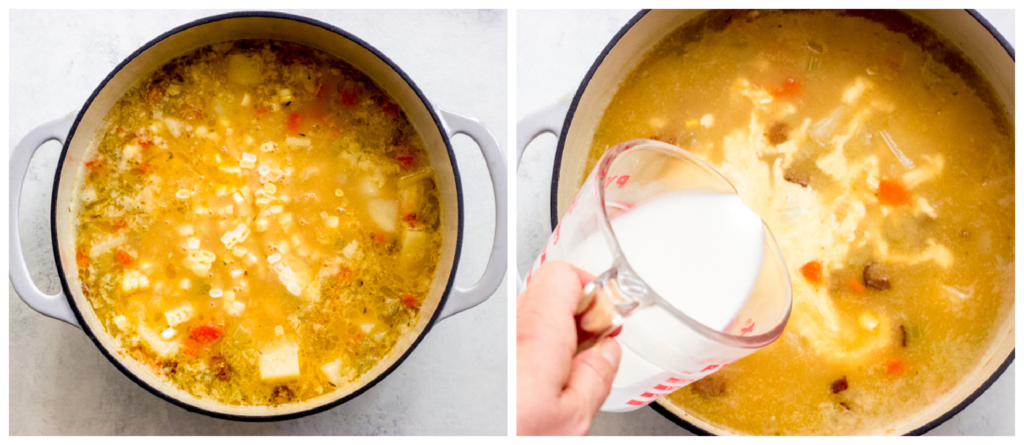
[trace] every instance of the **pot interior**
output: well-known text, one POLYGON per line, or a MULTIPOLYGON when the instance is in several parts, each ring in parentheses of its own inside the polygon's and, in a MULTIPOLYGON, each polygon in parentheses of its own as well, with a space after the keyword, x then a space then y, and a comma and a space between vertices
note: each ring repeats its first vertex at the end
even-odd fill
MULTIPOLYGON (((619 86, 653 48, 671 33, 692 20, 701 20, 705 10, 653 10, 639 15, 617 35, 618 41, 613 40, 591 70, 589 79, 584 81, 567 118, 569 126, 560 139, 554 175, 557 179, 551 194, 557 210, 552 217, 552 225, 556 224, 575 197, 581 183, 589 172, 585 170, 588 156, 594 136, 605 110, 618 90, 619 86)), ((988 80, 1012 123, 1014 116, 1014 80, 1015 66, 1013 58, 990 31, 965 10, 909 10, 906 14, 928 26, 968 57, 982 77, 988 80)), ((939 401, 905 419, 893 429, 885 431, 864 431, 863 434, 887 434, 902 435, 933 426, 932 422, 942 417, 976 394, 1010 357, 1014 349, 1015 319, 1007 316, 1002 324, 993 328, 995 333, 990 347, 977 367, 939 401)), ((658 403, 681 420, 712 434, 726 435, 735 433, 704 422, 679 407, 660 399, 658 403)))
POLYGON ((110 357, 117 357, 120 364, 146 385, 179 402, 214 413, 232 416, 285 416, 303 412, 345 397, 371 384, 396 365, 430 325, 439 310, 447 288, 451 285, 458 248, 460 228, 457 168, 441 123, 410 82, 387 61, 360 42, 316 24, 278 16, 228 16, 190 25, 162 38, 134 55, 109 78, 80 114, 77 128, 66 145, 62 167, 58 173, 54 201, 54 235, 61 269, 70 288, 73 301, 86 325, 110 357), (443 207, 444 244, 429 294, 422 303, 420 316, 415 326, 398 341, 390 353, 354 384, 319 398, 278 408, 229 406, 206 399, 199 399, 156 377, 133 360, 121 360, 114 343, 97 318, 78 285, 73 224, 75 217, 72 200, 77 177, 84 168, 83 157, 95 141, 96 132, 108 112, 126 91, 151 72, 176 57, 214 43, 239 39, 270 39, 294 42, 324 51, 347 62, 370 77, 400 105, 422 138, 434 169, 443 207))

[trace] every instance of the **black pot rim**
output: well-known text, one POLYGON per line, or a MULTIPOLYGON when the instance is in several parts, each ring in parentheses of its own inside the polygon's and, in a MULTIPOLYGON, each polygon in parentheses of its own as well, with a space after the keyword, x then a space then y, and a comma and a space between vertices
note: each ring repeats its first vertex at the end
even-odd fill
MULTIPOLYGON (((580 84, 568 109, 558 140, 554 159, 550 200, 550 220, 552 231, 558 225, 558 211, 557 206, 559 177, 566 136, 583 94, 590 81, 611 50, 615 47, 625 34, 651 10, 645 8, 631 18, 612 38, 595 60, 580 84)), ((942 415, 922 426, 905 434, 907 435, 922 435, 948 420, 960 412, 985 392, 1004 372, 1014 359, 1016 353, 1014 348, 995 372, 981 385, 960 403, 942 415)), ((657 402, 650 404, 652 409, 679 426, 696 435, 709 436, 713 434, 673 414, 657 402)), ((1015 62, 1015 49, 995 27, 975 9, 965 9, 969 14, 985 27, 1007 52, 1015 62)))
POLYGON ((398 65, 374 47, 354 35, 335 26, 310 18, 292 14, 266 11, 239 11, 201 18, 176 27, 149 41, 118 64, 95 89, 86 101, 73 122, 60 154, 54 179, 51 203, 50 228, 54 255, 58 274, 64 294, 82 329, 106 358, 125 376, 154 395, 188 411, 228 420, 251 422, 264 422, 288 420, 316 414, 336 407, 364 393, 392 373, 413 351, 437 322, 453 288, 463 240, 463 195, 458 165, 448 136, 435 108, 420 89, 398 65), (261 416, 231 414, 208 410, 175 398, 148 384, 125 367, 99 340, 85 320, 75 302, 62 266, 57 229, 57 198, 61 174, 68 151, 80 121, 98 94, 126 65, 158 43, 175 34, 194 27, 224 20, 261 17, 295 21, 325 29, 353 42, 367 50, 398 73, 402 80, 410 86, 427 109, 441 136, 451 162, 456 190, 458 215, 457 222, 456 246, 447 283, 436 309, 422 331, 397 360, 373 379, 346 396, 330 402, 292 413, 261 416))

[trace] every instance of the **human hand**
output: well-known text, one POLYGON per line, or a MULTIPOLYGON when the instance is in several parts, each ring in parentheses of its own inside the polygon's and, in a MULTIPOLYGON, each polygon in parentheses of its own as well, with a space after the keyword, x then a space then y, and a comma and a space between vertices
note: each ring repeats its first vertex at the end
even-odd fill
POLYGON ((576 355, 577 343, 575 316, 582 287, 594 279, 591 275, 564 262, 552 261, 539 268, 533 275, 530 284, 517 300, 517 435, 583 435, 587 433, 593 418, 608 395, 621 358, 621 348, 615 339, 608 338, 576 355))

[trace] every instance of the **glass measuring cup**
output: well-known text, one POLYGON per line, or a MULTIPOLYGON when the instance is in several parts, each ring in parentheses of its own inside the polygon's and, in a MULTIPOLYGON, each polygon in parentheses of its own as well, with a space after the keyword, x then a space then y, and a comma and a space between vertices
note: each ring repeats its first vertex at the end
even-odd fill
MULTIPOLYGON (((527 285, 539 266, 551 260, 567 261, 597 276, 583 289, 577 311, 578 350, 586 349, 607 336, 618 334, 623 347, 623 358, 610 395, 602 407, 603 411, 629 411, 645 405, 771 343, 780 336, 789 317, 792 301, 788 272, 780 251, 768 227, 761 223, 763 238, 760 267, 745 299, 726 326, 706 326, 685 313, 656 292, 642 276, 637 274, 622 249, 612 224, 613 220, 656 198, 680 191, 696 191, 714 194, 737 194, 728 180, 697 157, 675 146, 657 141, 641 139, 620 143, 604 154, 569 207, 526 277, 527 285)), ((665 261, 681 258, 686 252, 652 252, 665 261)), ((686 298, 713 298, 709 295, 693 295, 686 298)), ((702 236, 698 232, 679 236, 702 236)))

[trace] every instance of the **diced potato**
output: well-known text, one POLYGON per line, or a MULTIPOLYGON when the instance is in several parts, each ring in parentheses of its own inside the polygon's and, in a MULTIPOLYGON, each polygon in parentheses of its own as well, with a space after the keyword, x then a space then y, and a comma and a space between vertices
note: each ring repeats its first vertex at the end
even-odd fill
POLYGON ((859 321, 861 326, 865 329, 869 331, 873 330, 877 327, 879 323, 879 319, 871 312, 864 312, 861 316, 859 321))
POLYGON ((177 308, 166 312, 165 313, 165 317, 169 326, 174 327, 191 319, 194 312, 193 307, 187 303, 177 308))
POLYGON ((143 343, 156 353, 161 358, 171 358, 176 354, 180 344, 176 341, 165 341, 156 333, 147 327, 141 327, 139 330, 139 336, 143 343))
POLYGON ((380 191, 376 184, 368 177, 364 177, 359 181, 358 188, 359 192, 364 195, 368 197, 375 197, 379 195, 380 191))
POLYGON ((127 324, 127 318, 123 315, 119 315, 114 318, 114 323, 120 330, 125 331, 128 325, 127 324))
POLYGON ((348 381, 342 378, 341 373, 342 363, 340 358, 336 360, 322 365, 321 369, 327 378, 334 386, 339 387, 348 381))
POLYGON ((398 202, 393 200, 372 199, 368 203, 368 209, 371 219, 382 229, 387 232, 394 232, 397 226, 398 202))
POLYGON ((176 119, 169 117, 163 119, 163 121, 166 127, 173 137, 179 137, 181 133, 183 126, 182 122, 176 119))
POLYGON ((356 240, 352 240, 343 248, 342 253, 346 258, 352 258, 356 254, 358 247, 358 243, 356 240))
POLYGON ((194 234, 194 230, 192 225, 188 224, 184 224, 178 228, 178 233, 183 236, 190 236, 194 234))
POLYGON ((406 268, 422 260, 426 247, 427 236, 424 232, 417 230, 406 230, 402 247, 400 259, 401 264, 406 268))
POLYGON ((166 341, 171 339, 175 336, 176 332, 174 328, 169 327, 161 333, 161 338, 166 341))
POLYGON ((311 147, 311 141, 309 138, 301 137, 297 137, 287 136, 285 142, 287 146, 306 148, 311 147))
POLYGON ((244 85, 250 86, 259 84, 262 76, 260 60, 256 56, 245 54, 233 54, 228 57, 227 77, 229 81, 235 82, 244 85))
POLYGON ((261 353, 259 359, 259 366, 262 380, 276 380, 297 377, 300 375, 300 370, 298 356, 298 346, 293 343, 283 343, 266 348, 261 353))
POLYGON ((228 309, 227 308, 227 313, 232 316, 236 316, 236 317, 241 315, 245 309, 245 304, 237 301, 233 301, 227 305, 228 309))

